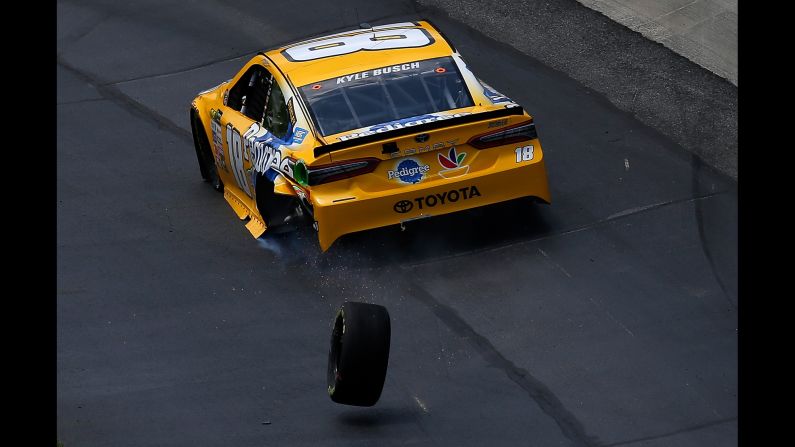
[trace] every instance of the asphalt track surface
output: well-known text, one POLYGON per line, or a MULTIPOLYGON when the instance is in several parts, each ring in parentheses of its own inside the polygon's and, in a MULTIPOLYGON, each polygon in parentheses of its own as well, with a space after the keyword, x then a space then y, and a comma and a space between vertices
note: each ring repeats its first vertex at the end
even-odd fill
POLYGON ((58 3, 58 162, 57 431, 65 446, 184 446, 349 445, 724 446, 737 443, 737 184, 573 79, 434 11, 423 11, 410 2, 332 3, 306 0, 263 5, 253 2, 135 2, 63 1, 58 3), (450 37, 476 74, 525 106, 534 115, 545 151, 553 203, 547 206, 516 202, 425 220, 406 229, 389 228, 343 237, 322 255, 311 229, 254 240, 219 194, 201 182, 189 132, 188 107, 194 94, 231 77, 254 52, 310 35, 354 27, 360 22, 385 23, 429 17, 450 37), (392 317, 392 348, 384 393, 375 408, 337 406, 326 395, 325 372, 331 323, 336 309, 347 299, 385 304, 392 317))

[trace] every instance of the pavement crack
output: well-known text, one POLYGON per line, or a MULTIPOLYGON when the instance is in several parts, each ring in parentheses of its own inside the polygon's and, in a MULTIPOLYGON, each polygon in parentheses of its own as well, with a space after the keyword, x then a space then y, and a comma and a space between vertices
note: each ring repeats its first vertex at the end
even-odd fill
POLYGON ((150 74, 114 81, 104 83, 103 86, 110 86, 148 79, 153 79, 172 76, 197 70, 221 63, 227 62, 248 57, 252 57, 259 49, 254 49, 252 50, 234 55, 216 59, 177 70, 160 73, 150 74))
MULTIPOLYGON (((731 306, 736 310, 738 305, 731 299, 731 296, 725 284, 720 275, 711 251, 707 242, 707 237, 705 229, 703 207, 700 202, 696 202, 694 208, 694 213, 698 231, 699 239, 702 251, 707 260, 714 278, 718 284, 724 296, 731 306)), ((699 174, 704 165, 698 157, 692 156, 692 180, 694 193, 700 189, 699 174)))
POLYGON ((110 14, 103 14, 93 21, 86 25, 75 30, 71 33, 65 36, 58 42, 60 47, 64 47, 73 45, 95 30, 100 25, 106 21, 110 16, 110 14))
POLYGON ((543 250, 539 248, 538 251, 546 260, 548 262, 563 273, 569 278, 572 278, 572 275, 567 271, 559 264, 552 260, 550 256, 543 250))
POLYGON ((662 14, 648 20, 644 23, 639 26, 642 27, 653 22, 656 23, 661 19, 674 14, 682 10, 691 6, 700 0, 693 0, 686 4, 675 9, 662 14))
POLYGON ((87 103, 91 102, 106 101, 107 99, 103 97, 99 98, 90 98, 78 100, 59 102, 56 105, 58 106, 71 105, 87 103))
MULTIPOLYGON (((253 57, 257 52, 264 51, 260 46, 234 55, 219 58, 177 70, 159 73, 143 75, 115 81, 110 81, 102 85, 115 85, 142 80, 172 76, 185 73, 214 65, 247 57, 253 57)), ((346 30, 351 28, 358 27, 360 22, 336 28, 318 33, 318 35, 323 35, 346 30)), ((369 21, 374 22, 391 18, 404 16, 404 14, 391 14, 368 19, 369 21)), ((284 46, 293 43, 294 39, 278 43, 272 47, 276 48, 284 46)))
MULTIPOLYGON (((159 128, 171 133, 176 136, 191 144, 193 143, 192 135, 189 131, 181 127, 160 113, 127 95, 115 86, 107 84, 102 80, 96 76, 75 67, 64 60, 60 54, 57 56, 57 64, 73 74, 81 80, 94 87, 102 97, 113 102, 134 115, 157 126, 159 128)), ((186 118, 188 108, 186 105, 186 118)))
POLYGON ((674 436, 680 434, 701 430, 706 428, 731 422, 737 421, 738 417, 732 417, 718 420, 696 425, 665 433, 662 434, 644 437, 608 444, 602 447, 614 447, 649 441, 674 436))
POLYGON ((699 195, 685 199, 672 200, 634 208, 615 213, 607 217, 585 225, 561 232, 562 233, 539 238, 543 239, 560 235, 573 233, 585 230, 617 220, 655 210, 672 205, 682 204, 700 201, 721 194, 728 192, 726 191, 719 191, 711 193, 699 195))
MULTIPOLYGON (((509 379, 523 389, 532 400, 539 406, 541 410, 555 421, 564 436, 577 446, 591 447, 600 445, 595 438, 587 434, 582 424, 565 406, 547 386, 533 376, 526 370, 518 366, 502 355, 488 339, 475 331, 458 313, 455 309, 442 303, 427 291, 413 281, 409 281, 408 293, 431 310, 436 317, 461 338, 467 340, 479 353, 489 365, 503 371, 509 379)), ((408 273, 405 269, 401 268, 404 273, 408 273)))
POLYGON ((605 218, 599 219, 593 222, 570 228, 543 234, 531 239, 507 244, 462 252, 435 258, 415 263, 406 264, 407 267, 412 267, 479 253, 483 253, 492 252, 514 247, 522 246, 543 240, 550 239, 592 229, 596 227, 611 223, 617 220, 637 215, 669 206, 689 203, 706 199, 729 192, 727 191, 719 191, 711 193, 683 199, 673 200, 637 207, 622 211, 612 214, 605 218))

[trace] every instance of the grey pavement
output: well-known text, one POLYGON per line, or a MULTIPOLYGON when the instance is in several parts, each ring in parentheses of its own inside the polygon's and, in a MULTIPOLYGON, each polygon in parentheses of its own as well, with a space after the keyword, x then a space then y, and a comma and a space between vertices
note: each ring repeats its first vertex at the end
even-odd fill
MULTIPOLYGON (((297 3, 213 2, 64 0, 58 2, 57 121, 57 433, 64 446, 380 446, 399 445, 676 446, 736 445, 738 424, 737 377, 737 184, 672 137, 546 58, 531 56, 442 11, 407 1, 352 1, 339 4, 310 0, 297 3), (475 74, 524 105, 535 118, 547 161, 553 203, 547 207, 518 201, 417 222, 404 231, 388 228, 345 236, 321 254, 311 227, 254 241, 221 196, 201 181, 189 131, 188 108, 194 94, 230 77, 256 51, 310 35, 356 27, 362 20, 377 24, 419 19, 431 18, 456 45, 475 74), (331 324, 336 309, 347 299, 385 304, 392 318, 392 346, 384 393, 375 408, 337 406, 326 396, 325 372, 331 324)), ((655 44, 573 1, 567 2, 596 18, 585 27, 564 27, 568 38, 559 40, 555 27, 536 30, 547 52, 568 55, 571 41, 593 39, 672 61, 666 53, 653 53, 655 44)), ((645 66, 616 81, 632 89, 656 85, 645 66)), ((714 87, 716 76, 681 58, 703 84, 714 87)), ((692 138, 716 139, 713 126, 694 124, 692 138)), ((721 88, 697 91, 703 101, 719 101, 721 88)), ((688 108, 691 96, 676 96, 672 108, 688 108)))
POLYGON ((738 0, 576 0, 581 3, 642 34, 649 39, 659 42, 703 67, 738 85, 738 0))
MULTIPOLYGON (((672 50, 573 0, 417 0, 422 7, 439 14, 443 14, 470 27, 472 31, 483 34, 565 74, 654 129, 667 136, 707 164, 738 180, 737 99, 737 86, 672 50)), ((538 85, 522 84, 518 89, 536 89, 538 85)))

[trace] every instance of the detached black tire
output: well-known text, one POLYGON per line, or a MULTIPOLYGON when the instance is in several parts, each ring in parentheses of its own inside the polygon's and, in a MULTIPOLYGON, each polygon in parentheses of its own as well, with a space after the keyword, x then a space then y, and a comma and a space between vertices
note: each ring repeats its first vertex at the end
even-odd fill
POLYGON ((388 363, 391 333, 390 317, 384 306, 359 302, 347 302, 339 310, 335 319, 332 332, 327 374, 328 392, 332 400, 337 403, 358 406, 372 406, 377 402, 383 389, 388 363))

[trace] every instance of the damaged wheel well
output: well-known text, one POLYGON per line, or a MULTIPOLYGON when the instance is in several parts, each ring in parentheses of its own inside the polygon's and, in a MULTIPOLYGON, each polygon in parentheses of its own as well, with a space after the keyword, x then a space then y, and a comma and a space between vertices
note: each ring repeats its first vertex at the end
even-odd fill
POLYGON ((289 196, 282 194, 278 194, 274 192, 274 183, 267 178, 264 174, 257 173, 255 180, 255 198, 257 208, 266 225, 272 227, 285 223, 285 218, 292 214, 293 210, 300 205, 298 199, 294 196, 289 196))

